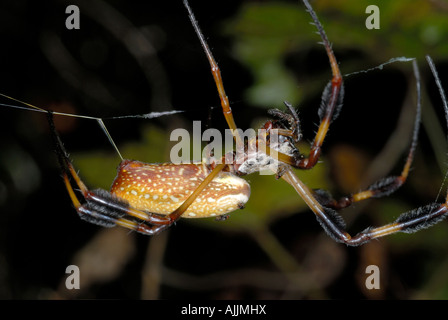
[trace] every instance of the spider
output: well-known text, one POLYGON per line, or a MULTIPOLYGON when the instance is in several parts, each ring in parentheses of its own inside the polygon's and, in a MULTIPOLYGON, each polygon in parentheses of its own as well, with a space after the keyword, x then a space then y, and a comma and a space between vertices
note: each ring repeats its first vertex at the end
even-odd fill
POLYGON ((402 214, 392 223, 380 227, 368 228, 352 237, 346 230, 344 220, 337 211, 359 201, 387 196, 397 190, 407 179, 416 148, 420 122, 420 90, 418 68, 414 60, 414 73, 417 80, 418 97, 415 122, 410 148, 401 174, 380 179, 365 190, 335 200, 327 191, 310 189, 294 174, 294 169, 308 170, 313 168, 319 160, 324 140, 331 124, 338 116, 342 107, 344 92, 343 79, 335 56, 325 32, 308 0, 302 0, 318 31, 327 54, 332 72, 332 78, 324 90, 319 111, 320 123, 308 156, 304 156, 295 145, 301 140, 300 121, 295 109, 285 101, 287 112, 275 109, 268 112, 276 120, 268 120, 262 127, 264 133, 246 142, 236 124, 224 86, 220 70, 209 47, 187 0, 182 0, 210 65, 213 78, 217 88, 225 120, 232 131, 237 150, 225 156, 219 161, 179 164, 170 163, 149 164, 133 160, 123 160, 118 167, 118 172, 110 191, 100 189, 92 190, 88 189, 76 171, 54 125, 52 112, 48 110, 48 117, 66 189, 77 212, 83 220, 105 227, 119 226, 148 235, 154 235, 168 228, 181 218, 225 217, 229 213, 243 207, 250 197, 250 185, 241 176, 265 170, 275 170, 277 179, 283 179, 293 187, 313 212, 326 233, 336 241, 352 246, 362 245, 373 239, 399 232, 410 233, 429 227, 445 218, 448 212, 448 200, 444 203, 433 203, 402 214), (249 147, 256 145, 255 151, 249 147), (230 158, 233 162, 223 161, 230 158))

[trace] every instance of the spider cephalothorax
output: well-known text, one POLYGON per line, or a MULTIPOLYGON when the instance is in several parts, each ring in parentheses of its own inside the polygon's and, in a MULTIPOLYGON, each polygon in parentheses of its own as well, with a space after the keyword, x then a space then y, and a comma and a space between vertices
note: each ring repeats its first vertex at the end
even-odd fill
POLYGON ((278 159, 278 154, 282 154, 292 158, 296 162, 303 158, 296 145, 302 137, 300 130, 300 124, 298 116, 295 110, 290 104, 285 102, 289 112, 284 112, 277 109, 271 109, 267 112, 276 119, 266 121, 259 131, 257 136, 249 140, 241 152, 234 153, 235 160, 232 165, 236 174, 241 175, 246 175, 258 172, 275 173, 279 178, 288 165, 278 159), (269 150, 265 147, 269 145, 269 150))

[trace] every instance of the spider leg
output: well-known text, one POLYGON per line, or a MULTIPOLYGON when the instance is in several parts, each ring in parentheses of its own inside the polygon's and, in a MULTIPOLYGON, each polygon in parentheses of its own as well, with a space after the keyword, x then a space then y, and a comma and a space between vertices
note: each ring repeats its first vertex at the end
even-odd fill
MULTIPOLYGON (((352 237, 345 229, 345 223, 343 219, 334 209, 326 207, 317 200, 314 193, 292 172, 291 167, 288 167, 283 174, 282 178, 294 187, 299 194, 315 214, 317 219, 323 228, 335 241, 344 243, 351 246, 358 246, 366 243, 371 240, 399 232, 408 233, 413 233, 423 229, 428 228, 445 219, 448 215, 448 191, 444 203, 432 203, 407 212, 403 213, 393 222, 380 227, 372 228, 368 228, 352 237)), ((446 119, 448 119, 448 105, 434 66, 428 57, 427 57, 444 103, 444 110, 446 119)), ((406 178, 411 164, 416 142, 415 136, 419 133, 414 128, 414 134, 413 141, 409 155, 402 173, 401 177, 406 178)), ((417 80, 417 91, 420 92, 418 70, 416 63, 414 61, 414 70, 417 80)), ((377 191, 378 195, 388 191, 377 191)), ((382 183, 386 184, 387 177, 382 183)), ((378 190, 382 188, 375 188, 378 190)))
POLYGON ((221 74, 220 69, 199 27, 199 25, 189 4, 187 0, 183 0, 184 4, 188 12, 189 18, 200 41, 204 51, 210 64, 212 74, 217 87, 224 115, 229 127, 232 131, 237 147, 243 147, 243 142, 242 138, 239 133, 234 119, 228 98, 225 91, 221 74))
POLYGON ((327 85, 323 92, 321 105, 318 113, 320 118, 320 124, 311 147, 308 157, 297 158, 281 153, 278 154, 278 159, 285 163, 301 169, 310 169, 314 167, 318 161, 321 154, 321 148, 332 121, 336 119, 342 106, 342 102, 344 93, 343 81, 341 73, 335 56, 325 32, 315 13, 307 0, 303 0, 304 3, 320 35, 329 59, 332 72, 332 79, 327 85))
MULTIPOLYGON (((236 125, 227 95, 226 95, 220 69, 202 33, 192 10, 189 5, 188 0, 184 0, 184 5, 188 12, 190 20, 200 41, 209 62, 211 70, 219 95, 224 116, 230 129, 231 129, 236 143, 237 150, 243 150, 244 146, 243 139, 236 125)), ((282 162, 296 166, 298 165, 298 158, 270 149, 272 148, 260 141, 260 148, 263 148, 267 154, 275 154, 278 158, 282 162)), ((342 79, 335 59, 333 54, 332 68, 335 68, 340 79, 334 81, 342 83, 342 79)), ((286 136, 293 136, 294 138, 295 133, 287 130, 280 130, 278 134, 286 136)), ((317 157, 314 161, 317 162, 317 157)), ((293 115, 296 116, 294 111, 293 115)))
POLYGON ((314 196, 312 191, 288 168, 281 177, 293 186, 300 195, 315 214, 317 219, 328 235, 338 242, 344 243, 350 246, 358 246, 366 243, 373 239, 399 232, 408 233, 412 233, 429 227, 445 219, 448 214, 448 196, 444 204, 434 203, 420 207, 402 214, 392 223, 376 228, 368 228, 352 237, 345 229, 345 223, 342 217, 334 210, 321 205, 314 196))
POLYGON ((417 63, 414 59, 413 64, 413 69, 416 82, 417 99, 416 108, 416 113, 411 143, 407 158, 401 173, 399 176, 391 176, 383 178, 370 185, 367 189, 356 193, 349 196, 343 197, 337 200, 333 199, 330 194, 322 190, 315 190, 315 195, 319 200, 322 205, 336 209, 341 209, 347 207, 353 203, 372 198, 378 198, 390 195, 403 185, 407 179, 414 157, 415 150, 417 146, 418 137, 421 120, 421 99, 420 76, 417 63))
MULTIPOLYGON (((292 138, 294 143, 301 141, 302 135, 300 129, 300 120, 298 115, 296 111, 290 103, 286 101, 284 101, 285 106, 289 109, 289 113, 284 112, 277 109, 269 109, 268 112, 271 116, 278 118, 282 122, 287 123, 286 128, 276 128, 276 134, 279 135, 292 138)), ((266 123, 271 124, 274 122, 270 121, 266 123)), ((269 128, 264 127, 268 130, 269 128)))

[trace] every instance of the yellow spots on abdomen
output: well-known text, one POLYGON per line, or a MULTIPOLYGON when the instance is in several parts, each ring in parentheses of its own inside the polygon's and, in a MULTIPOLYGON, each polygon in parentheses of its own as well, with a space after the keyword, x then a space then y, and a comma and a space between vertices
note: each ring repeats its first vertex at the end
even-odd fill
MULTIPOLYGON (((118 174, 112 185, 111 193, 127 201, 134 208, 157 214, 169 214, 179 207, 200 184, 209 172, 203 164, 182 164, 178 165, 172 164, 147 164, 137 161, 123 160, 118 169, 118 174)), ((194 218, 212 217, 226 214, 242 207, 248 201, 250 194, 250 186, 245 180, 226 172, 221 172, 203 191, 188 209, 184 212, 183 217, 194 218)))

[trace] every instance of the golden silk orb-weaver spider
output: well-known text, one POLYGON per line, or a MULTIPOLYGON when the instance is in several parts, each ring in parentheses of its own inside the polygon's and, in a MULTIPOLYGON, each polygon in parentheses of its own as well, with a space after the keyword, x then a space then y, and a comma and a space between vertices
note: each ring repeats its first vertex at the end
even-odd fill
POLYGON ((63 179, 71 199, 80 217, 92 223, 107 227, 120 226, 148 235, 153 235, 166 229, 182 217, 190 218, 219 217, 244 206, 250 195, 250 186, 241 176, 267 169, 275 168, 275 174, 291 185, 308 205, 327 234, 337 241, 353 246, 361 245, 373 239, 399 232, 411 233, 430 226, 444 219, 448 212, 448 203, 433 203, 402 214, 393 222, 382 227, 368 228, 352 237, 346 230, 344 221, 337 210, 366 199, 387 196, 399 188, 407 179, 416 148, 420 122, 420 92, 418 68, 414 60, 414 71, 417 82, 418 99, 415 124, 408 155, 400 176, 382 178, 365 190, 337 200, 333 199, 327 192, 310 190, 295 174, 294 169, 312 169, 319 160, 325 138, 331 124, 338 116, 341 111, 344 93, 343 79, 335 56, 322 26, 307 0, 303 1, 321 38, 330 62, 332 78, 324 90, 319 111, 320 123, 308 155, 301 154, 295 145, 301 138, 299 117, 292 106, 285 102, 288 111, 271 110, 270 114, 277 120, 268 120, 262 127, 264 133, 245 143, 238 129, 224 87, 221 72, 201 31, 188 1, 184 0, 188 15, 209 62, 225 118, 234 135, 237 151, 232 153, 234 161, 213 161, 209 163, 175 164, 148 164, 132 160, 123 160, 110 190, 89 190, 78 175, 64 147, 53 123, 53 113, 47 112, 63 174, 63 179), (250 150, 251 144, 256 146, 255 153, 250 150))

